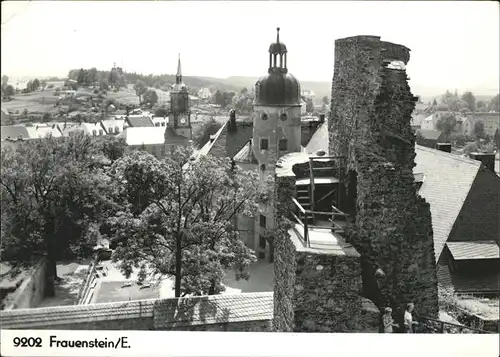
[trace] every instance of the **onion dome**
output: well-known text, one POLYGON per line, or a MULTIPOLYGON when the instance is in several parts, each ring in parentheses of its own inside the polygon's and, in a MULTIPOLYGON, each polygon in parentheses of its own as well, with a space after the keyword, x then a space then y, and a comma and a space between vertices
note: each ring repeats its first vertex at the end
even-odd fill
POLYGON ((279 41, 279 28, 277 28, 277 38, 276 42, 271 44, 269 48, 269 65, 268 74, 257 81, 255 91, 256 95, 254 105, 261 106, 274 105, 281 106, 300 105, 300 83, 294 76, 288 73, 287 64, 287 50, 285 44, 279 41))

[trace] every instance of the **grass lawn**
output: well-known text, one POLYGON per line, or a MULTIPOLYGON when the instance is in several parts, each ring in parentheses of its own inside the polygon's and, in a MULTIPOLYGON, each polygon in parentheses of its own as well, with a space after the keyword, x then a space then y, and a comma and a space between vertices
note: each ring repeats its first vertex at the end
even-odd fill
POLYGON ((150 288, 140 289, 140 286, 133 282, 131 286, 127 287, 122 287, 125 282, 123 281, 112 282, 106 281, 102 281, 97 288, 92 299, 92 303, 99 303, 114 302, 147 299, 154 299, 160 297, 160 291, 158 286, 151 286, 150 288))
POLYGON ((26 108, 30 112, 47 112, 53 109, 56 102, 57 98, 54 94, 53 90, 45 90, 44 92, 40 91, 24 94, 13 95, 11 101, 2 102, 2 107, 12 112, 12 111, 19 110, 20 112, 26 108))

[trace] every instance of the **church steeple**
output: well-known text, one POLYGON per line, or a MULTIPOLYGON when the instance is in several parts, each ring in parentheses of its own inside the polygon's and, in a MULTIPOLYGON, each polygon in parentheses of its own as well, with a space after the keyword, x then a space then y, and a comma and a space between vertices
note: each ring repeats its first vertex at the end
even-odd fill
POLYGON ((181 84, 182 82, 181 62, 180 57, 180 53, 178 56, 178 64, 176 78, 176 84, 181 84))

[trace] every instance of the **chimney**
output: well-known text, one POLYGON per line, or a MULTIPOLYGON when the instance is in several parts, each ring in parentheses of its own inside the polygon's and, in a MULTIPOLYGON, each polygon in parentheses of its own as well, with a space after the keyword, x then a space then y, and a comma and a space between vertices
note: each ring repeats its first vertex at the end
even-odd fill
POLYGON ((231 109, 229 115, 230 113, 230 121, 231 125, 235 126, 236 124, 236 114, 234 109, 231 109))
POLYGON ((493 153, 474 152, 469 154, 469 158, 482 162, 484 166, 485 166, 493 172, 495 172, 495 154, 493 153))
POLYGON ((210 142, 213 142, 214 141, 216 136, 214 135, 210 135, 210 142))
POLYGON ((320 117, 320 123, 324 123, 325 121, 325 114, 320 114, 319 119, 320 117))
POLYGON ((452 148, 451 143, 437 143, 436 145, 436 149, 440 151, 447 152, 447 153, 451 153, 452 148))

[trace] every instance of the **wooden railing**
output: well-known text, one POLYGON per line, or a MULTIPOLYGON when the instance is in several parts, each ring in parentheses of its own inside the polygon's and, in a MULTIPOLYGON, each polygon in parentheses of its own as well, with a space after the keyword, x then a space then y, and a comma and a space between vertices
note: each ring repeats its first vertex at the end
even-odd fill
MULTIPOLYGON (((425 328, 433 331, 439 333, 445 333, 445 327, 451 327, 457 329, 459 333, 463 333, 464 330, 471 331, 472 333, 483 334, 491 334, 496 332, 483 330, 472 328, 467 326, 444 321, 428 317, 421 316, 417 318, 417 319, 420 324, 425 328), (437 329, 433 326, 438 326, 437 329)), ((423 333, 429 332, 427 331, 420 331, 423 333)))
POLYGON ((335 217, 342 216, 347 218, 347 214, 339 210, 339 209, 332 205, 332 212, 325 212, 309 210, 304 209, 300 203, 296 199, 292 197, 292 201, 298 210, 297 214, 291 210, 290 213, 297 223, 303 227, 304 232, 303 239, 303 245, 310 248, 309 230, 314 228, 321 229, 329 229, 335 232, 339 232, 343 231, 343 228, 335 222, 335 217), (329 220, 332 226, 313 225, 309 224, 308 219, 313 217, 316 215, 324 215, 332 217, 329 220))
POLYGON ((315 221, 315 194, 314 171, 322 171, 329 170, 334 171, 336 165, 338 169, 338 176, 339 181, 337 191, 337 200, 336 202, 339 206, 341 198, 341 192, 340 187, 343 181, 342 167, 345 166, 346 156, 315 156, 309 158, 309 170, 310 186, 309 184, 310 197, 311 209, 313 221, 315 221), (314 167, 314 161, 328 161, 331 160, 338 160, 338 164, 332 163, 333 166, 323 167, 314 167))

